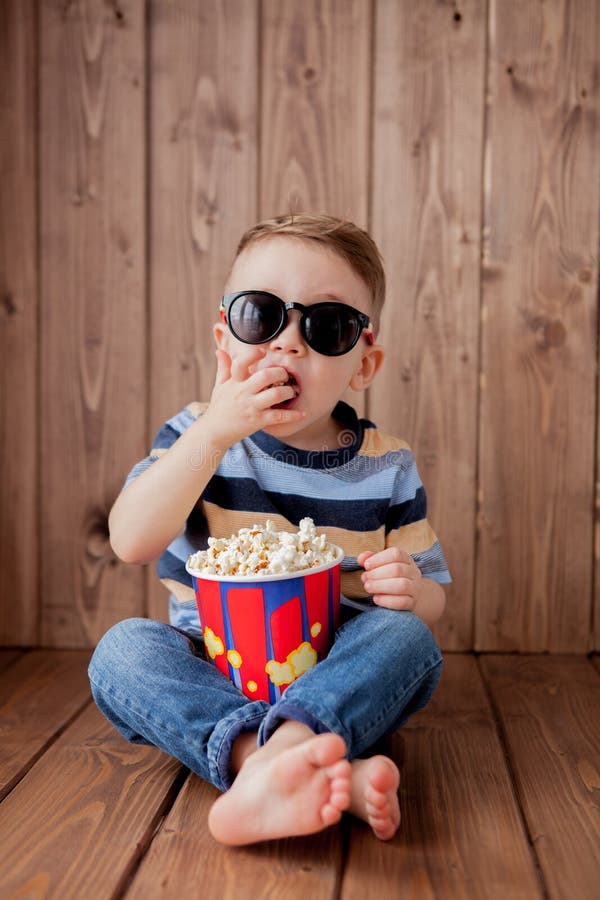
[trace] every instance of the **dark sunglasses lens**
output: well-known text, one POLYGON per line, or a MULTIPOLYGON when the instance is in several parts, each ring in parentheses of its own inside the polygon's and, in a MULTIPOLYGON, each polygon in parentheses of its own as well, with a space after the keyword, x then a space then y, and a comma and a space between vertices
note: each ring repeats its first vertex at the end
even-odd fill
POLYGON ((275 299, 262 294, 247 293, 234 300, 229 310, 229 324, 234 335, 243 341, 252 344, 265 342, 274 336, 280 328, 284 317, 284 306, 275 299))
POLYGON ((308 344, 316 351, 325 355, 335 356, 348 352, 354 345, 360 333, 361 327, 356 315, 350 309, 339 304, 333 304, 329 306, 324 306, 309 312, 305 319, 305 337, 308 344))

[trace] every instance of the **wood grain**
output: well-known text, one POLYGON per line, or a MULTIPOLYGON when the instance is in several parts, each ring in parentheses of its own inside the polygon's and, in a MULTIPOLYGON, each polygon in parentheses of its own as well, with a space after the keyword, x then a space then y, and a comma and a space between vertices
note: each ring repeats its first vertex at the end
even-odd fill
POLYGON ((38 643, 38 468, 37 464, 38 420, 37 404, 38 308, 36 174, 36 48, 37 17, 35 0, 8 0, 0 5, 0 168, 2 176, 0 199, 0 436, 0 644, 31 645, 38 643))
POLYGON ((111 727, 94 705, 90 706, 61 736, 45 755, 42 764, 35 766, 0 807, 0 892, 3 897, 51 897, 71 898, 116 896, 126 882, 130 871, 147 845, 173 790, 180 765, 155 748, 129 744, 111 727))
POLYGON ((368 223, 368 185, 371 13, 368 0, 287 0, 286 4, 274 0, 264 0, 262 7, 262 93, 260 159, 260 217, 297 212, 325 213, 349 218, 364 228, 368 223))
POLYGON ((382 330, 387 357, 381 374, 371 390, 369 412, 379 426, 412 444, 429 499, 428 517, 445 550, 454 579, 445 616, 436 628, 436 635, 447 649, 468 648, 472 643, 472 629, 476 468, 481 164, 483 141, 483 91, 485 40, 485 5, 471 0, 461 4, 459 14, 448 4, 385 0, 377 4, 375 59, 373 188, 371 197, 373 232, 386 260, 388 287, 382 330))
POLYGON ((143 4, 130 0, 57 3, 45 0, 40 3, 40 83, 41 325, 43 337, 41 359, 41 515, 43 536, 42 607, 42 640, 45 645, 84 646, 94 643, 110 624, 144 609, 144 580, 142 571, 118 563, 108 544, 107 515, 132 460, 145 454, 146 402, 144 360, 145 356, 144 25, 143 4))
MULTIPOLYGON (((593 616, 590 638, 590 650, 600 651, 600 479, 598 475, 600 471, 600 417, 597 417, 596 425, 597 433, 596 443, 597 449, 594 515, 594 543, 593 556, 594 574, 593 593, 594 597, 593 616)), ((600 397, 600 345, 599 348, 598 375, 597 392, 600 397)), ((600 261, 600 246, 597 257, 600 261)))
POLYGON ((16 650, 8 650, 2 649, 0 652, 0 673, 2 672, 19 659, 23 654, 16 650))
POLYGON ((241 896, 289 900, 300 898, 327 900, 336 896, 336 886, 341 864, 340 828, 331 828, 317 835, 301 838, 266 842, 246 847, 232 848, 217 844, 208 831, 206 822, 209 809, 220 792, 191 774, 145 858, 127 895, 128 900, 139 898, 189 896, 202 884, 202 900, 232 900, 241 896))
POLYGON ((600 94, 598 84, 600 49, 600 7, 592 0, 523 4, 516 0, 493 2, 490 7, 489 96, 485 190, 485 240, 483 262, 483 362, 480 427, 481 512, 477 578, 476 648, 581 652, 588 650, 592 587, 589 552, 592 542, 598 247, 598 208, 600 196, 600 94))
POLYGON ((366 825, 356 822, 351 829, 349 850, 342 881, 340 900, 370 900, 388 896, 392 884, 394 896, 458 900, 519 898, 527 900, 544 895, 540 889, 489 704, 474 658, 447 654, 441 683, 430 704, 404 727, 405 754, 400 795, 403 820, 400 833, 389 843, 378 842, 366 825))
POLYGON ((90 653, 86 651, 52 651, 36 650, 24 655, 1 673, 0 686, 0 798, 8 793, 41 754, 57 729, 64 727, 91 697, 86 671, 90 653))
POLYGON ((589 900, 597 896, 600 867, 600 822, 598 818, 600 791, 600 680, 586 659, 570 657, 544 657, 482 656, 482 669, 491 691, 506 738, 519 797, 550 898, 589 900))
MULTIPOLYGON (((151 356, 149 377, 151 388, 150 418, 152 435, 164 421, 192 400, 209 400, 216 369, 212 328, 239 237, 256 220, 258 13, 257 0, 209 0, 200 4, 192 0, 157 0, 151 8, 151 155, 150 178, 151 216, 150 230, 151 356)), ((164 618, 166 591, 152 579, 149 611, 154 618, 164 618)))
MULTIPOLYGON (((372 20, 371 3, 366 0, 285 0, 263 0, 262 23, 259 210, 262 217, 301 212, 339 216, 367 229, 370 167, 370 116, 372 20)), ((342 398, 364 416, 367 406, 366 394, 348 389, 342 398)))

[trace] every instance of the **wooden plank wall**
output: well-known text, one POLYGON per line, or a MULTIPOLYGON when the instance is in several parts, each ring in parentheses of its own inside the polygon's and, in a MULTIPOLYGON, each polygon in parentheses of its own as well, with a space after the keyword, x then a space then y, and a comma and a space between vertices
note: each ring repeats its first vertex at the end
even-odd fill
POLYGON ((135 613, 165 617, 165 596, 151 572, 119 563, 107 541, 106 515, 128 469, 143 455, 160 423, 192 399, 208 397, 215 368, 210 325, 238 236, 259 217, 302 209, 346 216, 371 229, 386 258, 389 291, 381 332, 388 356, 379 382, 358 405, 381 425, 413 443, 430 499, 430 519, 443 541, 455 579, 438 636, 446 649, 585 652, 600 645, 599 571, 600 523, 594 502, 598 465, 598 216, 600 192, 600 9, 594 0, 447 0, 146 0, 6 0, 0 6, 0 109, 2 180, 0 199, 0 644, 90 647, 113 621, 135 613))
POLYGON ((46 645, 81 646, 104 631, 115 618, 144 611, 144 572, 117 564, 108 545, 107 517, 113 497, 127 467, 129 448, 144 456, 147 404, 146 382, 145 147, 145 19, 143 3, 59 3, 48 0, 39 4, 39 190, 40 266, 40 416, 40 478, 41 642, 46 645))
POLYGON ((36 123, 37 63, 36 10, 34 0, 0 4, 0 168, 2 183, 0 189, 0 644, 35 644, 38 640, 39 601, 37 568, 39 499, 38 436, 38 248, 36 216, 36 176, 37 142, 36 123))

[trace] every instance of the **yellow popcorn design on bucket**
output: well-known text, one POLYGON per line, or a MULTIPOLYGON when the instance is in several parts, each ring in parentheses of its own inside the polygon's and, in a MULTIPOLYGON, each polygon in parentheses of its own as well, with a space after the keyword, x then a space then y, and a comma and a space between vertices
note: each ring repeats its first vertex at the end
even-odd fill
POLYGON ((209 654, 210 658, 214 660, 216 656, 224 655, 224 645, 222 639, 216 635, 210 627, 205 627, 203 636, 206 648, 209 654))
POLYGON ((284 684, 289 684, 302 674, 315 665, 317 661, 317 651, 307 642, 302 642, 299 646, 288 655, 287 660, 283 663, 273 660, 268 661, 265 667, 265 671, 267 672, 272 683, 279 687, 284 684))
POLYGON ((232 649, 227 651, 227 659, 230 664, 233 668, 238 669, 242 666, 243 660, 241 655, 236 649, 232 649))

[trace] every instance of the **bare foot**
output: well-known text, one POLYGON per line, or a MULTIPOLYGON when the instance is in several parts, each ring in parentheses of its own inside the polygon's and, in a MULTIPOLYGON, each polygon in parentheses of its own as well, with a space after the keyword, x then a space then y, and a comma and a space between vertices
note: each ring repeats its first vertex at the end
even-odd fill
POLYGON ((343 811, 349 806, 351 787, 351 765, 343 758, 346 750, 344 739, 334 734, 315 735, 289 747, 275 740, 276 731, 274 737, 244 761, 231 788, 216 800, 209 813, 208 826, 214 838, 224 844, 241 845, 269 839, 317 832, 339 821, 343 811))
POLYGON ((389 840, 394 836, 400 826, 400 810, 398 798, 398 791, 400 776, 397 766, 386 756, 379 755, 366 759, 356 759, 352 761, 351 790, 351 800, 349 812, 367 822, 372 828, 375 835, 382 840, 389 840))

